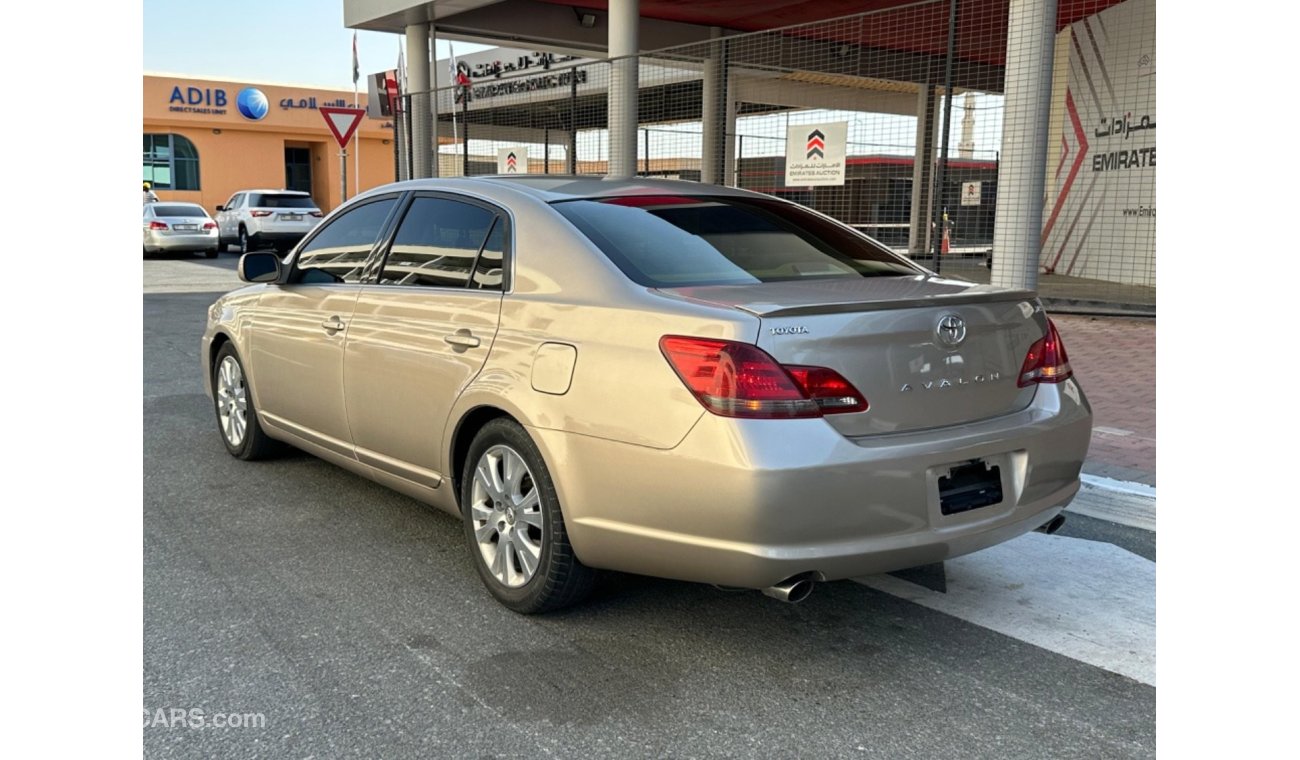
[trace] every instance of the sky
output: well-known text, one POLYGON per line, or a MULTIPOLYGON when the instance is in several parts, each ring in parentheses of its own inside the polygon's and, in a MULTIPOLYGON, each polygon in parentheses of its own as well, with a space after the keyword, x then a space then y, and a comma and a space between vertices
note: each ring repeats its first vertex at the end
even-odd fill
MULTIPOLYGON (((343 26, 343 0, 228 0, 219 6, 172 0, 145 0, 143 5, 144 71, 350 90, 351 86, 352 31, 343 26)), ((849 121, 850 154, 906 154, 914 151, 915 121, 913 117, 817 110, 801 113, 798 122, 849 121)), ((741 119, 739 130, 750 138, 741 147, 745 156, 780 155, 784 149, 786 117, 750 117, 741 119)), ((357 31, 361 76, 395 67, 399 50, 405 44, 403 35, 357 31)), ((977 158, 992 158, 1001 133, 1001 97, 979 96, 979 117, 976 130, 977 158)), ((698 125, 670 125, 669 131, 653 130, 649 141, 652 158, 698 153, 700 138, 677 130, 698 131, 698 125)), ((580 137, 579 157, 585 159, 607 158, 607 138, 593 134, 580 137)), ((956 108, 950 145, 954 156, 960 139, 961 107, 956 108)), ((453 42, 457 56, 489 48, 465 42, 453 42)), ((438 58, 449 57, 448 42, 438 41, 438 58)), ((471 148, 492 152, 493 145, 475 146, 471 140, 471 148)))
MULTIPOLYGON (((178 2, 174 0, 143 0, 144 71, 351 90, 351 48, 353 31, 343 26, 343 0, 226 0, 220 3, 178 2)), ((395 67, 404 36, 360 30, 357 37, 361 77, 395 67)), ((486 47, 458 41, 453 45, 458 56, 486 47)), ((445 41, 439 41, 439 59, 449 56, 445 41)))

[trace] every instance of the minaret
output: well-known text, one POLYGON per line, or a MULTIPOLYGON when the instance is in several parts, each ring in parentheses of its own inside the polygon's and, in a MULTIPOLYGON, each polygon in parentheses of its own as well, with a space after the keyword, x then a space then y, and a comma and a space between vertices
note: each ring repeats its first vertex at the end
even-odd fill
POLYGON ((958 152, 961 159, 972 159, 975 145, 974 140, 975 110, 975 98, 973 93, 966 93, 964 104, 964 115, 961 122, 962 134, 958 152))

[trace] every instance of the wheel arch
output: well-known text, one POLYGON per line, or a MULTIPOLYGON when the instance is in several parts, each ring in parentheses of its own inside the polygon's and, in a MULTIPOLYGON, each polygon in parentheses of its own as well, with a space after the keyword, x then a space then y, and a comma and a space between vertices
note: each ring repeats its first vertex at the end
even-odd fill
POLYGON ((461 477, 468 455, 469 449, 478 432, 492 420, 500 418, 508 419, 518 424, 522 424, 518 418, 500 407, 484 404, 472 408, 461 416, 456 425, 451 438, 450 455, 451 468, 447 474, 452 490, 452 494, 458 509, 463 509, 460 500, 461 477))
POLYGON ((233 339, 228 333, 223 330, 217 330, 213 335, 208 351, 206 365, 208 377, 211 378, 216 369, 215 365, 217 355, 221 348, 227 343, 232 343, 233 339))

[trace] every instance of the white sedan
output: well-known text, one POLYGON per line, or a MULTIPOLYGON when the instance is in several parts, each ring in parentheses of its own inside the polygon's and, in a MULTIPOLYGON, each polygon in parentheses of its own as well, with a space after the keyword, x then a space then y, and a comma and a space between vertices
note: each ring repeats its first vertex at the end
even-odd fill
POLYGON ((143 204, 143 252, 146 257, 151 253, 168 252, 203 252, 207 258, 215 258, 218 254, 218 231, 216 223, 200 205, 189 203, 160 202, 143 204))

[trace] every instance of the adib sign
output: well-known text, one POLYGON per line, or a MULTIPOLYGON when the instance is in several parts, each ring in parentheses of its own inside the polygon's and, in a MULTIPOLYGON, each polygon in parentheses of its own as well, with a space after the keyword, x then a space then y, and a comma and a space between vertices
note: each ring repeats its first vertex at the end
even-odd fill
POLYGON ((168 102, 168 110, 172 112, 192 113, 212 115, 225 115, 228 104, 227 93, 221 88, 190 86, 184 87, 177 85, 172 89, 168 102))

